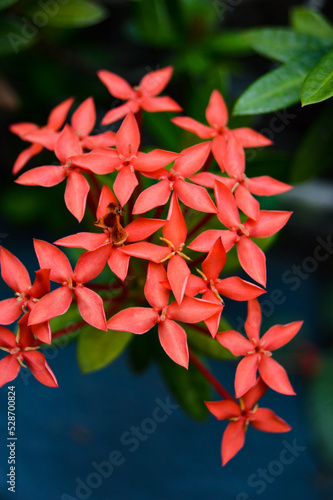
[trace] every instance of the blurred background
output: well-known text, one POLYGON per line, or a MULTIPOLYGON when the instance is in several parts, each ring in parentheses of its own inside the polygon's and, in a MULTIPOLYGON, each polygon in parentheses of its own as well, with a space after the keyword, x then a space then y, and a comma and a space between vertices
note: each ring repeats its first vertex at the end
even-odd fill
MULTIPOLYGON (((126 352, 105 369, 83 376, 77 365, 75 344, 55 346, 44 351, 61 387, 51 391, 28 376, 20 376, 15 382, 17 393, 17 499, 64 499, 118 500, 189 498, 252 500, 258 497, 274 499, 333 499, 333 369, 333 279, 332 99, 303 108, 297 103, 271 113, 230 117, 229 127, 250 126, 274 140, 274 147, 248 151, 247 176, 269 175, 296 186, 292 192, 260 202, 263 208, 293 210, 294 215, 267 252, 268 286, 261 302, 264 316, 263 331, 275 324, 305 319, 301 332, 277 357, 287 369, 298 396, 290 398, 270 392, 263 398, 263 405, 271 408, 294 428, 286 435, 265 435, 250 428, 244 449, 224 469, 220 465, 220 441, 225 425, 205 413, 202 402, 206 390, 194 375, 190 383, 179 378, 164 380, 165 370, 149 359, 136 364, 126 352), (177 398, 182 391, 188 393, 187 413, 182 410, 177 398), (112 468, 100 463, 110 462, 112 451, 117 450, 112 468), (158 406, 162 422, 151 420, 158 406), (286 448, 290 462, 280 461, 286 448)), ((251 28, 289 26, 292 9, 301 6, 317 9, 332 22, 333 6, 330 1, 198 0, 43 0, 1 0, 0 5, 0 165, 0 244, 18 256, 31 272, 37 268, 32 237, 53 241, 82 229, 65 209, 62 184, 51 189, 15 185, 11 170, 17 155, 28 145, 9 132, 9 124, 26 121, 44 125, 51 109, 66 98, 76 97, 74 109, 87 97, 94 96, 99 120, 94 132, 117 130, 118 124, 107 127, 97 126, 107 110, 118 104, 95 75, 99 69, 108 69, 136 85, 146 73, 172 64, 175 73, 165 92, 182 106, 185 114, 205 123, 204 112, 213 89, 220 89, 231 113, 237 98, 259 77, 279 66, 278 62, 256 53, 245 34, 251 28)), ((144 114, 143 146, 179 151, 199 141, 196 137, 170 124, 171 113, 144 114)), ((235 363, 208 360, 213 373, 232 391, 235 363)), ((244 304, 231 304, 224 314, 234 328, 246 318, 244 304)), ((0 459, 2 499, 12 498, 6 484, 7 454, 3 438, 0 459)), ((1 436, 6 436, 7 391, 4 387, 0 394, 1 436)), ((29 163, 29 168, 51 163, 55 160, 46 149, 29 163)), ((1 300, 8 297, 8 286, 0 284, 1 300)), ((152 345, 148 342, 139 346, 146 356, 152 345)))

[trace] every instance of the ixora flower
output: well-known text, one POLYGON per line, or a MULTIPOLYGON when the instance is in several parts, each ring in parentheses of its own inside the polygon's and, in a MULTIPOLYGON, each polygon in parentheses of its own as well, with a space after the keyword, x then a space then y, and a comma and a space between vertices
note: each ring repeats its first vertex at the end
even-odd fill
POLYGON ((48 149, 53 150, 60 134, 58 131, 63 125, 66 119, 69 110, 72 105, 74 100, 73 98, 69 98, 57 106, 51 111, 46 126, 40 127, 33 123, 29 123, 25 122, 11 125, 9 130, 24 140, 32 143, 32 145, 20 153, 13 167, 13 174, 18 173, 26 164, 31 158, 41 152, 44 146, 48 149), (33 138, 29 137, 33 133, 33 138))
POLYGON ((133 114, 129 113, 124 120, 120 128, 116 134, 116 149, 112 149, 102 148, 94 150, 90 153, 83 155, 73 157, 72 160, 75 164, 83 168, 89 169, 93 169, 96 161, 105 162, 111 167, 106 174, 114 171, 118 171, 116 179, 113 185, 114 192, 122 206, 127 203, 138 183, 135 171, 143 173, 159 170, 179 158, 180 154, 156 149, 148 153, 143 153, 139 152, 140 140, 140 134, 137 122, 133 114))
POLYGON ((179 306, 175 301, 169 305, 169 297, 170 293, 161 283, 167 279, 166 271, 163 265, 150 262, 148 266, 147 278, 144 292, 147 300, 152 308, 140 307, 135 307, 124 309, 116 314, 108 320, 107 325, 110 330, 123 331, 130 332, 136 334, 142 334, 150 330, 157 324, 160 343, 167 354, 174 362, 187 368, 189 360, 186 332, 176 321, 194 324, 204 320, 218 311, 219 306, 215 304, 202 300, 188 297, 185 297, 179 306))
POLYGON ((107 246, 103 246, 92 251, 83 253, 79 258, 74 271, 73 271, 69 261, 65 254, 59 249, 53 245, 47 242, 39 240, 34 240, 35 251, 40 265, 50 269, 50 279, 62 285, 62 286, 44 296, 36 305, 29 317, 29 327, 63 314, 69 309, 74 294, 80 314, 85 321, 96 328, 107 331, 103 302, 100 296, 88 288, 83 284, 94 279, 102 272, 108 259, 110 250, 107 246))
POLYGON ((79 138, 74 132, 70 126, 66 125, 55 146, 55 154, 61 164, 60 166, 48 165, 35 168, 22 174, 15 182, 22 185, 50 187, 55 186, 67 178, 65 193, 65 202, 68 209, 80 222, 84 216, 87 196, 90 189, 89 183, 83 173, 93 172, 97 174, 105 174, 111 171, 109 163, 106 159, 95 159, 95 162, 84 168, 79 168, 74 164, 73 157, 77 155, 82 155, 83 151, 79 138))
MULTIPOLYGON (((121 280, 125 280, 128 271, 130 256, 121 251, 126 243, 141 241, 153 234, 165 224, 166 220, 143 218, 139 217, 126 226, 122 226, 123 209, 120 205, 108 186, 104 185, 102 189, 96 214, 97 220, 94 225, 104 230, 103 234, 84 232, 59 239, 54 243, 61 246, 91 250, 95 249, 102 245, 108 245, 110 252, 108 263, 110 268, 121 280)), ((151 244, 145 243, 149 246, 151 244)))
POLYGON ((227 127, 228 117, 228 111, 224 99, 218 90, 214 90, 211 95, 208 106, 206 110, 206 118, 210 126, 206 126, 190 117, 177 117, 170 120, 176 125, 197 135, 201 138, 208 139, 212 139, 212 152, 222 172, 227 171, 228 175, 231 167, 228 161, 229 156, 226 152, 228 143, 231 137, 235 138, 242 148, 248 148, 272 145, 271 141, 261 134, 247 127, 244 127, 232 130, 227 127))
POLYGON ((19 372, 21 367, 28 367, 39 382, 50 387, 58 387, 58 383, 43 354, 37 351, 38 347, 35 340, 32 330, 27 324, 28 320, 28 314, 25 314, 18 323, 19 330, 16 336, 7 328, 0 326, 0 349, 8 353, 0 362, 0 387, 6 384, 16 378, 19 372))
POLYGON ((167 96, 157 97, 164 89, 171 78, 174 69, 170 66, 165 68, 148 73, 141 80, 138 86, 133 88, 129 85, 127 81, 115 74, 105 70, 98 71, 98 76, 102 82, 107 88, 111 95, 119 99, 128 101, 127 102, 109 111, 104 117, 102 121, 102 125, 106 125, 114 122, 122 118, 130 112, 137 113, 141 108, 149 112, 170 111, 175 113, 183 110, 174 100, 167 96))
MULTIPOLYGON (((0 301, 0 324, 5 325, 10 324, 17 320, 23 313, 30 314, 40 299, 50 291, 49 269, 42 269, 36 272, 36 277, 32 286, 31 283, 29 273, 21 261, 5 248, 1 247, 0 252, 1 276, 6 283, 15 293, 15 297, 0 301)), ((44 321, 32 327, 33 332, 40 341, 51 344, 51 331, 48 321, 44 321)))
MULTIPOLYGON (((75 134, 78 138, 83 149, 87 150, 91 150, 98 147, 109 147, 115 145, 115 133, 111 131, 107 131, 96 135, 90 135, 95 126, 96 120, 96 111, 94 101, 92 97, 89 97, 75 110, 71 118, 71 127, 75 134)), ((44 145, 50 149, 49 139, 48 135, 32 131, 34 132, 28 134, 26 139, 44 145)))
POLYGON ((218 420, 229 420, 230 422, 227 426, 222 438, 221 449, 222 465, 224 466, 229 460, 233 458, 244 445, 246 431, 249 425, 261 431, 266 432, 280 433, 290 431, 291 427, 271 410, 267 408, 258 408, 257 401, 263 396, 267 389, 266 383, 259 379, 254 387, 252 388, 240 399, 239 404, 232 400, 227 400, 211 402, 205 402, 208 409, 218 420))
POLYGON ((185 291, 185 295, 190 296, 201 294, 203 299, 220 305, 220 311, 204 321, 213 338, 214 338, 218 330, 220 320, 224 305, 223 297, 238 301, 247 301, 259 296, 266 292, 263 289, 238 277, 231 277, 220 279, 219 276, 226 262, 227 256, 221 238, 218 238, 212 248, 208 255, 202 264, 202 271, 196 269, 201 276, 190 275, 188 279, 185 291))
POLYGON ((265 238, 276 233, 286 224, 292 213, 284 211, 270 211, 262 210, 257 221, 249 219, 242 224, 236 202, 230 190, 221 182, 215 182, 215 195, 219 211, 217 216, 221 223, 230 230, 207 230, 200 234, 188 247, 193 250, 203 252, 209 252, 217 239, 221 237, 226 251, 229 251, 235 244, 237 247, 237 253, 240 264, 246 273, 263 286, 266 286, 266 259, 264 253, 250 238, 265 238))
POLYGON ((290 341, 299 331, 304 321, 298 321, 283 325, 276 325, 270 328, 261 338, 259 337, 262 314, 260 305, 257 299, 253 299, 248 302, 248 315, 245 324, 245 329, 248 339, 239 333, 233 330, 226 331, 218 333, 216 337, 219 343, 228 349, 236 356, 245 356, 238 365, 235 378, 235 393, 237 398, 241 397, 246 392, 256 383, 257 369, 263 381, 272 389, 282 394, 291 395, 295 394, 284 368, 272 358, 272 351, 281 347, 290 341))
POLYGON ((133 214, 140 214, 159 206, 165 205, 168 201, 173 190, 179 199, 187 206, 196 210, 209 213, 216 213, 217 210, 207 191, 200 186, 190 183, 185 180, 197 172, 204 164, 210 152, 210 143, 206 143, 208 142, 195 145, 182 151, 180 158, 176 160, 170 171, 163 169, 145 175, 151 178, 159 179, 158 183, 151 186, 140 193, 134 205, 133 214))

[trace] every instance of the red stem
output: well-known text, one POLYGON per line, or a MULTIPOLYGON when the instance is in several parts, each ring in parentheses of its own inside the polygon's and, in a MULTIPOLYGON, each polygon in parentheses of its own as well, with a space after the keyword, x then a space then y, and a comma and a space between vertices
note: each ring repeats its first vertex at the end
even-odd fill
POLYGON ((188 234, 187 237, 189 238, 197 232, 202 227, 215 215, 217 214, 213 213, 208 213, 200 220, 196 226, 194 226, 188 234))
POLYGON ((215 377, 194 354, 190 349, 189 354, 190 360, 192 363, 198 370, 215 389, 219 393, 222 398, 232 400, 236 400, 224 387, 215 377))
POLYGON ((210 166, 213 159, 213 155, 212 152, 210 152, 208 157, 201 171, 204 172, 208 171, 210 166))

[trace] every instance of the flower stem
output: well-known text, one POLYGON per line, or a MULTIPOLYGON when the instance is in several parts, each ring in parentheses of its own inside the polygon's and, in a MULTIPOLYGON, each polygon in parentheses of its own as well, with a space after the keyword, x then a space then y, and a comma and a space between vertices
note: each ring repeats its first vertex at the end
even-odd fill
POLYGON ((194 226, 188 234, 187 237, 189 238, 193 235, 207 223, 212 217, 216 215, 215 213, 208 213, 194 226))
POLYGON ((204 365, 190 349, 189 354, 190 360, 191 362, 219 394, 222 398, 232 400, 236 400, 233 397, 215 377, 204 365))

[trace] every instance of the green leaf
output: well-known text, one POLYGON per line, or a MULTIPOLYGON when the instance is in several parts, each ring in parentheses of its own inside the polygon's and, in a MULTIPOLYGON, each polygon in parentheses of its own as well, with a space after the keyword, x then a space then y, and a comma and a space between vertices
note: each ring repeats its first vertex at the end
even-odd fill
POLYGON ((108 12, 103 6, 89 0, 70 0, 63 4, 56 3, 57 11, 49 14, 43 11, 40 6, 35 4, 28 7, 26 13, 32 19, 42 12, 47 18, 47 26, 50 26, 58 28, 79 28, 94 25, 99 23, 108 17, 108 12))
POLYGON ((252 29, 242 34, 242 38, 258 53, 269 58, 282 62, 286 62, 291 59, 301 55, 307 54, 312 51, 332 46, 331 42, 307 34, 295 32, 294 30, 287 28, 260 28, 256 29, 252 29))
POLYGON ((82 329, 78 340, 77 355, 79 365, 83 373, 90 373, 105 367, 117 358, 122 352, 133 337, 133 334, 126 332, 121 332, 111 331, 105 332, 94 328, 90 326, 87 326, 82 329))
POLYGON ((0 21, 0 56, 5 55, 16 54, 23 50, 29 49, 37 40, 38 29, 33 26, 28 25, 28 28, 26 22, 19 22, 15 17, 5 16, 0 21))
MULTIPOLYGON (((229 359, 235 359, 235 356, 232 355, 229 350, 223 347, 219 342, 208 335, 206 335, 197 331, 193 328, 185 326, 189 346, 196 352, 203 355, 213 358, 222 360, 229 359)), ((227 330, 232 329, 230 325, 224 320, 220 326, 219 331, 223 331, 227 330)))
POLYGON ((330 102, 312 124, 304 136, 296 154, 291 169, 291 174, 290 183, 298 183, 317 176, 329 166, 333 160, 333 150, 332 146, 333 140, 332 113, 333 115, 333 103, 330 102))
POLYGON ((216 34, 204 44, 207 48, 214 51, 224 55, 233 56, 239 56, 246 55, 251 53, 250 46, 248 40, 242 36, 242 32, 238 30, 224 30, 222 33, 216 34))
POLYGON ((318 50, 311 53, 290 61, 260 78, 251 85, 240 97, 237 101, 234 110, 234 114, 239 115, 266 113, 282 109, 296 103, 300 100, 300 93, 303 82, 307 74, 314 66, 323 54, 323 50, 318 50))
POLYGON ((323 15, 317 10, 303 7, 296 7, 291 10, 291 24, 294 29, 299 32, 315 36, 333 41, 333 27, 323 15))
POLYGON ((323 101, 333 96, 333 48, 328 53, 324 55, 308 75, 303 84, 301 93, 302 105, 307 105, 323 101))
POLYGON ((203 421, 209 413, 203 401, 210 400, 211 394, 210 385, 197 369, 190 365, 188 370, 174 363, 165 355, 159 360, 160 368, 168 385, 170 388, 176 399, 185 411, 192 417, 203 421))
POLYGON ((17 2, 17 0, 0 0, 0 10, 3 10, 7 8, 8 7, 9 7, 17 2))

